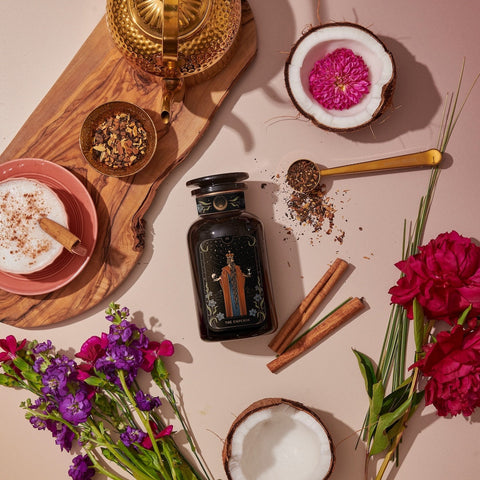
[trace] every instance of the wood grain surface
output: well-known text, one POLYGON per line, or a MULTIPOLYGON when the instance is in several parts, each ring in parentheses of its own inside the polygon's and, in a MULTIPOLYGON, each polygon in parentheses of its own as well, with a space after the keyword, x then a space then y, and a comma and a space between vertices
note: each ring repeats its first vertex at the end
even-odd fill
POLYGON ((150 206, 163 180, 189 153, 205 131, 218 108, 240 74, 244 71, 256 54, 257 42, 255 22, 248 3, 243 1, 242 22, 238 45, 232 59, 222 71, 211 79, 194 86, 187 86, 183 102, 174 105, 172 125, 168 128, 163 126, 159 117, 161 109, 161 87, 160 80, 133 69, 116 49, 107 30, 105 19, 100 22, 54 85, 0 157, 0 163, 17 158, 40 158, 60 164, 79 178, 87 188, 96 206, 99 223, 97 243, 91 259, 81 274, 64 287, 48 294, 33 296, 21 296, 0 290, 1 322, 24 328, 29 328, 56 323, 73 317, 96 305, 122 283, 136 264, 144 249, 144 215, 150 206), (155 156, 146 168, 133 177, 117 178, 103 176, 87 165, 81 154, 78 140, 82 122, 90 111, 97 106, 110 100, 125 100, 139 105, 151 115, 157 127, 159 139, 155 156))

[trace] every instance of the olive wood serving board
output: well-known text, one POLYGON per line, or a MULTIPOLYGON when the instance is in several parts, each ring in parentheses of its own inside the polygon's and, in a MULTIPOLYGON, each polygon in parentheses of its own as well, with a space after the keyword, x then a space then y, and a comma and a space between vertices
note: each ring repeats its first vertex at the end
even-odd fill
POLYGON ((103 18, 54 85, 0 157, 0 163, 17 158, 39 158, 57 163, 66 168, 79 178, 88 190, 96 206, 98 221, 98 233, 96 246, 89 262, 81 273, 67 285, 51 293, 34 296, 23 296, 0 290, 1 322, 23 328, 30 328, 52 324, 71 318, 94 306, 118 287, 137 263, 144 250, 144 215, 153 202, 157 190, 165 178, 189 153, 204 133, 215 113, 238 77, 247 67, 256 54, 257 40, 255 21, 247 1, 243 1, 242 25, 234 55, 224 69, 211 79, 193 86, 187 86, 183 102, 174 106, 172 123, 169 128, 164 127, 159 118, 161 109, 162 89, 158 79, 137 71, 126 61, 113 44, 103 18), (158 146, 154 157, 147 167, 133 177, 116 178, 100 175, 84 161, 79 146, 79 135, 82 122, 90 111, 97 106, 110 100, 125 100, 141 106, 152 116, 158 131, 158 146))

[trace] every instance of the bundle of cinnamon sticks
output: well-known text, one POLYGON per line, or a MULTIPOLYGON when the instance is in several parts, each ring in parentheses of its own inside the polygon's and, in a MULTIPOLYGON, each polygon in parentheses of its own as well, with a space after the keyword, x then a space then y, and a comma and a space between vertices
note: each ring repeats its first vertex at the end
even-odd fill
POLYGON ((363 300, 356 297, 350 299, 321 322, 309 330, 294 343, 295 337, 305 325, 347 269, 348 263, 341 259, 337 258, 285 323, 270 343, 269 347, 280 355, 266 365, 274 373, 275 373, 321 340, 364 308, 363 300))

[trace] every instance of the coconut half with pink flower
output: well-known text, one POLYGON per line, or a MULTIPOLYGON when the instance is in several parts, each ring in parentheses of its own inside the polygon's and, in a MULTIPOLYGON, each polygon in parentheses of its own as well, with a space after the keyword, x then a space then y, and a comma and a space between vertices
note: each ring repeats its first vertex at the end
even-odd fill
POLYGON ((380 117, 391 103, 396 77, 396 70, 393 57, 381 40, 369 30, 356 24, 343 22, 322 25, 311 29, 302 36, 293 47, 286 62, 284 72, 287 91, 293 103, 300 113, 309 119, 316 125, 326 130, 340 132, 354 131, 369 125, 380 117))

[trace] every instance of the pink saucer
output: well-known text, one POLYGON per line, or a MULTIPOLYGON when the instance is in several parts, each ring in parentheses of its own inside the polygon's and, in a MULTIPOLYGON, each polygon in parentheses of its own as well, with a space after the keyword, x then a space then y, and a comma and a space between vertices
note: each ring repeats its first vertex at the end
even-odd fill
POLYGON ((79 275, 90 259, 94 249, 97 237, 98 223, 95 206, 91 197, 87 190, 80 180, 64 167, 49 161, 31 158, 13 160, 0 164, 0 181, 20 177, 34 179, 52 188, 64 203, 68 216, 69 228, 81 241, 87 248, 87 255, 82 257, 71 253, 65 249, 53 263, 42 270, 28 275, 11 274, 0 271, 0 288, 12 293, 23 295, 38 295, 48 293, 63 287, 79 275))

